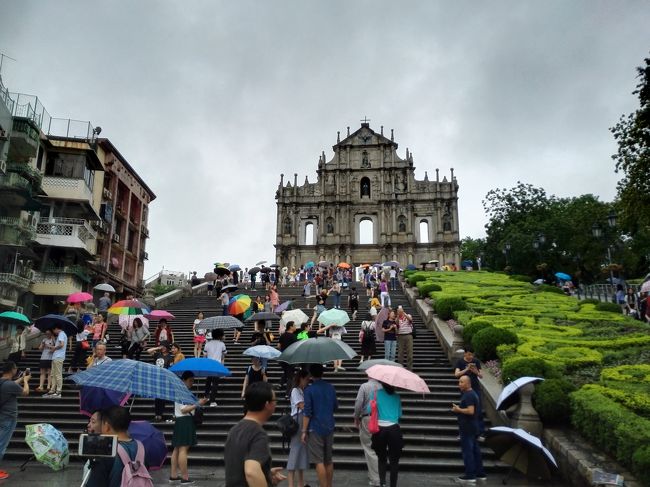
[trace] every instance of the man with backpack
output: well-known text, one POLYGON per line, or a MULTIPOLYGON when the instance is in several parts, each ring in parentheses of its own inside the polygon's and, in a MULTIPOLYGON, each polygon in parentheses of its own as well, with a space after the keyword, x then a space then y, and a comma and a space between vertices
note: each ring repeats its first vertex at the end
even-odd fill
POLYGON ((113 406, 102 411, 102 435, 116 435, 118 441, 117 454, 114 458, 103 458, 93 461, 91 465, 91 472, 86 487, 153 487, 153 482, 150 475, 145 466, 145 450, 143 445, 140 441, 129 438, 128 429, 131 420, 129 411, 119 406, 113 406))

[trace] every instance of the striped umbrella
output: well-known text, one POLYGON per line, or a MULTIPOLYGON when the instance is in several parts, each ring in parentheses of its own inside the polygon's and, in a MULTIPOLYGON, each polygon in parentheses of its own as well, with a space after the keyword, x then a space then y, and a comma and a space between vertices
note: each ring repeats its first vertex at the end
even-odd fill
POLYGON ((115 303, 108 309, 108 313, 118 315, 145 315, 150 312, 149 307, 143 303, 137 300, 122 300, 115 303))
POLYGON ((228 307, 228 311, 230 315, 236 315, 243 314, 251 305, 251 300, 250 296, 243 294, 239 294, 230 299, 228 307))

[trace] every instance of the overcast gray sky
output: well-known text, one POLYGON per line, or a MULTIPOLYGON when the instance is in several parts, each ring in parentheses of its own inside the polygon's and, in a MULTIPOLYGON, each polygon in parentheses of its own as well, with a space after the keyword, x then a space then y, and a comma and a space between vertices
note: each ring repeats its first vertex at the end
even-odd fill
POLYGON ((318 157, 322 149, 330 159, 337 130, 358 129, 360 119, 367 115, 374 130, 394 128, 401 156, 408 147, 414 154, 417 179, 454 168, 458 178, 461 236, 483 237, 486 219, 480 202, 492 187, 513 187, 519 179, 561 196, 593 193, 608 201, 614 197, 616 180, 611 159, 616 147, 608 130, 622 114, 637 108, 635 70, 650 51, 649 1, 511 1, 507 2, 433 1, 171 1, 155 0, 91 2, 73 1, 4 0, 0 17, 0 51, 18 60, 5 62, 2 74, 6 85, 13 91, 39 95, 51 116, 88 120, 102 129, 159 197, 151 204, 148 276, 162 269, 208 271, 216 259, 247 266, 260 259, 274 260, 275 196, 280 174, 315 181, 318 157))

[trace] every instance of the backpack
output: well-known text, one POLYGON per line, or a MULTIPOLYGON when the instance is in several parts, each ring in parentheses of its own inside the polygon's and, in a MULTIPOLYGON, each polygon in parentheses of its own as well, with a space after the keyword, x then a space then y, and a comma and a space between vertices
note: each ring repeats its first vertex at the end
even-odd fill
POLYGON ((276 425, 281 434, 282 438, 282 447, 285 452, 290 442, 292 437, 298 432, 300 426, 296 420, 289 414, 285 412, 276 422, 276 425), (287 447, 284 446, 286 442, 287 447))
POLYGON ((131 460, 128 453, 124 447, 118 444, 117 451, 120 458, 124 466, 122 474, 120 487, 153 487, 154 485, 151 477, 145 465, 144 460, 145 451, 143 445, 140 441, 136 440, 137 446, 137 451, 135 460, 131 460))

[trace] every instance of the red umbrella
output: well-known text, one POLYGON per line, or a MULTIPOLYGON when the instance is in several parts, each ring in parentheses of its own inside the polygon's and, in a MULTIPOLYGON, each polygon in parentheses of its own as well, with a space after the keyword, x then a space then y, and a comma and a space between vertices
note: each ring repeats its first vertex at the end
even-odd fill
POLYGON ((175 316, 167 311, 163 310, 154 310, 149 313, 144 315, 146 318, 156 320, 164 319, 168 320, 172 320, 176 317, 175 316))
POLYGON ((90 301, 94 298, 91 294, 84 292, 75 292, 67 297, 66 301, 69 303, 78 303, 90 301))

